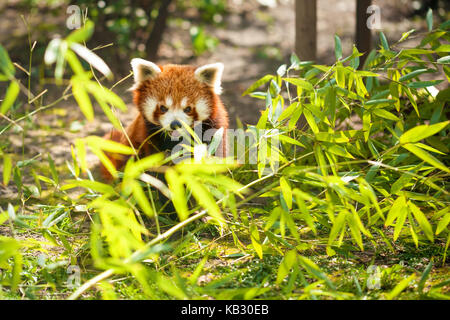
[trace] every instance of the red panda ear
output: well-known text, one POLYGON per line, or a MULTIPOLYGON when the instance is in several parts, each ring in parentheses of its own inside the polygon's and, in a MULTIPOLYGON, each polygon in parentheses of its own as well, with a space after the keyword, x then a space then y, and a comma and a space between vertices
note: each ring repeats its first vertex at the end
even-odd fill
POLYGON ((142 82, 156 77, 160 72, 161 74, 161 69, 155 64, 149 61, 143 59, 137 58, 135 58, 131 60, 131 65, 133 70, 135 85, 136 86, 142 82))
POLYGON ((220 94, 222 90, 221 85, 221 80, 224 67, 223 63, 213 63, 215 64, 210 64, 199 67, 195 71, 195 76, 199 81, 204 83, 213 88, 213 89, 216 94, 220 94))

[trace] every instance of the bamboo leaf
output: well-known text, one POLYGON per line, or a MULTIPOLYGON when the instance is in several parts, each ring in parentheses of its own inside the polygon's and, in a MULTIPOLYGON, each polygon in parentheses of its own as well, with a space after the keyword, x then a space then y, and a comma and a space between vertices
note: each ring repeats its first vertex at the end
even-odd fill
POLYGON ((15 72, 15 68, 11 61, 11 60, 5 48, 0 44, 0 69, 5 76, 9 79, 10 77, 14 76, 15 72))
POLYGON ((72 90, 74 97, 78 104, 80 108, 80 109, 88 120, 91 121, 94 119, 94 112, 91 101, 87 92, 82 82, 82 80, 76 78, 72 78, 72 90))
POLYGON ((157 283, 160 289, 162 290, 171 296, 172 296, 178 299, 183 300, 188 298, 184 291, 178 286, 173 282, 173 280, 158 273, 157 278, 157 283))
POLYGON ((194 271, 189 278, 189 281, 191 285, 192 285, 196 284, 199 277, 201 273, 208 258, 208 256, 205 256, 200 262, 197 266, 194 271))
POLYGON ((305 147, 305 145, 304 145, 298 141, 294 139, 289 137, 290 136, 281 135, 277 135, 278 139, 284 142, 291 144, 297 145, 301 147, 305 147))
POLYGON ((285 177, 281 177, 280 180, 280 185, 282 192, 283 197, 289 209, 292 209, 292 192, 291 188, 288 183, 285 177))
POLYGON ((395 224, 393 240, 396 241, 398 238, 403 228, 404 224, 406 220, 407 215, 407 211, 405 207, 404 207, 399 210, 399 214, 397 216, 396 224, 395 224))
POLYGON ((304 108, 303 111, 303 113, 307 121, 313 132, 317 134, 319 131, 319 129, 316 123, 316 121, 314 117, 310 111, 308 109, 304 108))
POLYGON ((419 292, 423 292, 423 289, 427 279, 428 279, 429 276, 433 266, 433 261, 430 261, 429 263, 422 274, 421 278, 419 282, 418 287, 419 292))
POLYGON ((396 199, 390 209, 385 222, 385 227, 386 227, 392 224, 394 220, 398 218, 402 212, 402 211, 406 210, 406 200, 404 196, 402 195, 396 199))
POLYGON ((0 109, 0 113, 5 114, 11 107, 16 100, 17 97, 19 93, 20 89, 18 82, 16 80, 12 80, 8 88, 5 96, 1 104, 0 109))
POLYGON ((383 48, 387 51, 389 51, 390 50, 389 45, 387 41, 386 37, 383 32, 380 32, 379 34, 381 43, 383 48))
POLYGON ((221 213, 219 208, 211 194, 203 185, 199 183, 195 177, 184 176, 183 179, 191 191, 198 203, 208 210, 208 214, 219 221, 224 221, 221 213))
POLYGON ((131 155, 135 153, 133 149, 130 147, 122 144, 118 142, 96 136, 90 136, 86 138, 85 139, 85 140, 89 146, 95 148, 106 151, 106 152, 122 154, 129 155, 131 155))
POLYGON ((426 15, 426 19, 428 30, 428 31, 432 31, 433 29, 433 13, 431 8, 430 7, 426 15))
POLYGON ((251 241, 254 249, 258 255, 261 260, 263 257, 263 251, 262 246, 260 241, 260 237, 257 226, 255 224, 251 224, 250 227, 250 231, 251 241))
POLYGON ((415 29, 412 29, 407 32, 402 33, 402 36, 400 40, 398 41, 401 42, 402 42, 408 38, 411 34, 415 32, 415 29))
POLYGON ((428 239, 432 242, 434 241, 433 232, 431 225, 424 214, 422 212, 413 202, 409 201, 408 202, 408 206, 411 211, 413 214, 415 219, 418 223, 422 230, 425 234, 428 239))
POLYGON ((372 125, 372 121, 370 112, 366 111, 364 111, 363 114, 363 126, 364 136, 365 142, 367 142, 370 136, 370 132, 372 125))
POLYGON ((402 82, 413 78, 418 76, 419 75, 424 73, 429 72, 429 69, 419 69, 414 71, 413 71, 399 78, 399 81, 402 82))
POLYGON ((346 215, 348 225, 353 238, 362 251, 364 250, 361 233, 361 231, 357 222, 352 214, 348 213, 346 215))
POLYGON ((93 81, 86 81, 85 84, 87 90, 93 94, 96 93, 96 94, 101 96, 102 100, 104 100, 122 111, 127 111, 127 107, 121 98, 116 94, 110 90, 93 81))
POLYGON ((399 179, 392 184, 390 191, 391 194, 396 194, 401 190, 403 189, 405 185, 406 185, 410 182, 413 177, 411 173, 407 172, 409 173, 404 173, 399 179))
POLYGON ((267 75, 266 75, 254 83, 246 90, 244 92, 242 95, 243 96, 247 95, 264 84, 268 82, 274 78, 274 76, 269 74, 267 75))
POLYGON ((277 278, 276 282, 277 284, 281 284, 284 279, 289 273, 293 266, 296 262, 297 261, 297 257, 296 250, 289 250, 284 256, 278 268, 277 274, 277 278))
POLYGON ((91 21, 89 19, 83 27, 72 32, 69 35, 66 39, 66 41, 71 42, 75 42, 80 43, 84 41, 87 41, 92 35, 94 31, 94 23, 91 21))
POLYGON ((48 155, 48 159, 50 171, 54 182, 57 184, 59 184, 59 178, 58 174, 56 170, 55 163, 49 153, 48 155))
POLYGON ((92 146, 90 146, 91 151, 98 157, 100 161, 113 178, 118 178, 118 176, 116 168, 109 158, 108 158, 102 150, 96 147, 92 146))
POLYGON ((407 143, 414 143, 424 139, 433 135, 445 129, 450 122, 450 120, 430 125, 423 125, 417 126, 409 130, 402 134, 400 138, 400 143, 404 144, 407 143))
POLYGON ((408 97, 408 98, 415 110, 418 116, 420 117, 420 116, 416 100, 414 98, 409 88, 407 87, 403 87, 404 91, 408 97))
POLYGON ((444 80, 431 80, 429 81, 423 81, 411 82, 406 85, 410 88, 417 89, 425 88, 433 86, 440 84, 444 80))
MULTIPOLYGON (((218 147, 222 141, 223 140, 223 136, 224 128, 222 127, 215 132, 211 141, 208 147, 208 154, 211 155, 215 154, 218 147)), ((222 142, 225 143, 227 142, 222 142)))
POLYGON ((441 233, 441 232, 445 230, 450 222, 450 212, 447 212, 439 222, 437 225, 436 232, 435 234, 437 235, 441 233))
POLYGON ((416 277, 415 274, 412 274, 412 275, 405 279, 404 279, 399 283, 396 286, 387 296, 387 300, 391 300, 398 296, 410 283, 416 277))
POLYGON ((113 75, 110 69, 104 61, 98 56, 86 47, 77 43, 71 43, 70 48, 74 51, 81 57, 85 60, 93 67, 109 78, 113 75))
POLYGON ((441 170, 446 172, 450 172, 449 168, 447 167, 441 162, 433 156, 428 153, 425 151, 412 144, 406 144, 402 146, 409 151, 414 154, 419 158, 437 168, 441 170))
POLYGON ((307 258, 306 257, 298 256, 298 260, 300 263, 307 271, 309 273, 316 278, 325 282, 330 289, 335 290, 335 286, 334 285, 328 277, 320 269, 314 262, 307 258))
POLYGON ((340 60, 342 57, 342 46, 341 41, 338 35, 335 35, 334 39, 335 41, 335 54, 336 60, 340 60))
POLYGON ((97 91, 93 91, 92 93, 102 109, 105 114, 113 125, 117 130, 122 130, 122 127, 119 120, 105 101, 102 95, 100 95, 97 91))
POLYGON ((443 57, 442 57, 437 60, 436 62, 440 64, 450 64, 450 55, 448 55, 443 57))
POLYGON ((68 184, 65 185, 61 187, 62 190, 66 190, 71 189, 77 187, 82 187, 93 190, 106 195, 107 194, 114 194, 115 192, 114 188, 111 186, 107 184, 96 181, 86 180, 67 180, 68 184))
POLYGON ((336 68, 335 75, 336 82, 340 88, 345 88, 346 78, 346 72, 345 68, 341 66, 337 66, 336 68))
POLYGON ((50 65, 56 62, 57 60, 58 55, 59 51, 59 47, 61 43, 61 39, 57 38, 50 41, 46 49, 44 56, 44 60, 45 64, 50 65))
POLYGON ((371 112, 374 114, 380 117, 390 120, 396 121, 400 121, 400 119, 398 117, 391 113, 383 109, 375 109, 371 112))
POLYGON ((3 157, 3 185, 6 186, 7 186, 10 180, 12 171, 12 159, 10 155, 8 154, 4 154, 3 157))
POLYGON ((134 198, 139 205, 139 206, 146 215, 152 217, 154 214, 152 208, 144 191, 139 183, 135 181, 130 182, 132 185, 133 194, 134 198))
POLYGON ((386 105, 393 104, 397 101, 393 99, 372 99, 365 102, 365 106, 380 105, 386 105))
POLYGON ((165 174, 166 179, 171 193, 171 199, 179 217, 181 221, 182 221, 188 218, 189 214, 186 199, 184 186, 183 181, 174 169, 168 169, 165 174))
POLYGON ((312 91, 314 90, 313 85, 309 82, 303 79, 297 78, 283 78, 283 80, 308 91, 312 91))
POLYGON ((75 139, 75 141, 76 153, 80 162, 80 166, 83 172, 86 172, 88 168, 87 166, 86 155, 86 150, 85 146, 84 141, 83 139, 75 139))
POLYGON ((320 171, 323 176, 324 176, 328 175, 327 164, 325 160, 325 158, 320 145, 318 144, 317 143, 314 147, 314 153, 316 160, 319 165, 320 171))
POLYGON ((328 242, 328 246, 331 246, 333 242, 341 231, 344 228, 346 219, 347 213, 346 211, 341 211, 336 218, 333 223, 333 225, 331 230, 329 234, 328 242))

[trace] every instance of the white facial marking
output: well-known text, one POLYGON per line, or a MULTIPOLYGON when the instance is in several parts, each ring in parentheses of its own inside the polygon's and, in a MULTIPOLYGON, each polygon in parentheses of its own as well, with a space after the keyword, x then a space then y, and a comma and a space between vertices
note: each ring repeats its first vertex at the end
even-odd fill
POLYGON ((189 126, 191 126, 193 122, 191 118, 185 113, 181 110, 180 109, 170 110, 165 113, 165 114, 161 115, 159 119, 160 121, 161 126, 166 130, 171 130, 170 125, 172 122, 176 120, 184 122, 189 126))
POLYGON ((198 119, 199 121, 203 121, 207 119, 210 116, 211 112, 209 104, 207 100, 206 99, 200 98, 201 99, 197 100, 195 107, 198 115, 198 119))
POLYGON ((148 97, 145 101, 142 108, 144 115, 148 120, 152 122, 154 120, 153 117, 154 112, 157 106, 157 101, 156 99, 152 97, 148 97))
POLYGON ((173 103, 173 101, 171 97, 169 96, 167 96, 165 102, 167 107, 171 107, 173 103))
POLYGON ((187 101, 188 101, 186 97, 184 97, 181 101, 180 105, 183 109, 184 108, 187 106, 187 101))

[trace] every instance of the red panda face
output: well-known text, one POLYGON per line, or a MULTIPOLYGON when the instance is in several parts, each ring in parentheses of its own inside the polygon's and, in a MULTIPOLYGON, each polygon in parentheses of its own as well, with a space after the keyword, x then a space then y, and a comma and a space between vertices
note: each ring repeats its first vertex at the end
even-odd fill
POLYGON ((195 122, 208 120, 214 111, 213 108, 215 96, 221 92, 220 84, 220 80, 223 69, 223 65, 219 63, 202 66, 197 69, 191 66, 181 65, 167 65, 159 67, 151 62, 141 59, 133 59, 131 63, 133 68, 135 83, 132 89, 134 93, 134 101, 142 115, 150 122, 162 127, 166 130, 170 131, 182 126, 183 122, 187 125, 192 127, 195 122))

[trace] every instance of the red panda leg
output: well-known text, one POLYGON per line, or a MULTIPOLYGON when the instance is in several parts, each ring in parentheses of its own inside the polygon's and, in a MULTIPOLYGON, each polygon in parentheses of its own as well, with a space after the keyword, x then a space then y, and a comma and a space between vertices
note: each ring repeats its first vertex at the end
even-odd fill
MULTIPOLYGON (((125 137, 125 135, 121 132, 115 129, 113 129, 102 138, 110 140, 117 142, 122 143, 125 137)), ((116 154, 106 153, 106 155, 112 163, 116 169, 120 169, 126 160, 123 156, 116 154)), ((112 177, 110 173, 102 163, 100 165, 100 170, 102 175, 105 180, 112 180, 113 177, 112 177)))
POLYGON ((228 154, 227 155, 228 150, 227 131, 227 130, 225 127, 223 132, 222 139, 216 150, 216 152, 215 154, 217 157, 226 158, 228 154))
MULTIPOLYGON (((125 130, 129 138, 122 132, 114 129, 112 130, 104 136, 104 139, 108 139, 122 144, 128 146, 130 145, 129 141, 132 143, 134 148, 137 149, 141 147, 141 145, 145 140, 147 136, 147 131, 145 123, 143 116, 139 113, 138 115, 130 125, 125 130)), ((117 170, 121 169, 126 162, 129 158, 129 156, 124 156, 124 155, 105 153, 117 170)), ((108 170, 101 163, 101 172, 103 177, 107 180, 112 180, 112 177, 108 170)), ((147 154, 149 151, 148 146, 144 146, 141 153, 147 154)))

